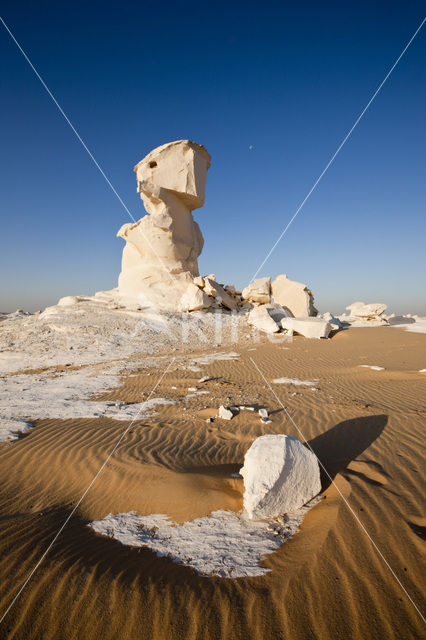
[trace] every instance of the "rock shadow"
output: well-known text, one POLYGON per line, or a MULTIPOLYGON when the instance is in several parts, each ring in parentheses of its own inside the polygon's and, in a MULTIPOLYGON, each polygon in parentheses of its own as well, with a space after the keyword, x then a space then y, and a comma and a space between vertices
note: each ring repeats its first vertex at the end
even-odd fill
MULTIPOLYGON (((347 420, 342 422, 320 435, 309 441, 310 446, 332 479, 339 473, 345 470, 351 461, 359 456, 380 436, 388 421, 388 415, 376 415, 347 420)), ((321 466, 321 475, 322 491, 326 490, 332 482, 321 466)))

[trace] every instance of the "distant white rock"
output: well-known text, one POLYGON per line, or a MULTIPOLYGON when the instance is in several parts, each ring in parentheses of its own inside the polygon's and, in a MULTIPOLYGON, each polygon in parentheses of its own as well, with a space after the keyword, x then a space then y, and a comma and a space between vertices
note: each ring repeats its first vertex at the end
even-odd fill
POLYGON ((270 277, 266 277, 262 278, 256 279, 246 287, 243 290, 241 295, 243 299, 252 302, 259 303, 263 304, 271 302, 271 281, 270 277))
POLYGON ((372 370, 379 371, 385 370, 384 369, 384 367, 379 366, 375 365, 371 365, 361 364, 363 365, 359 365, 359 367, 368 368, 372 370))
POLYGON ((274 517, 298 509, 307 503, 321 491, 320 472, 317 457, 297 439, 286 435, 278 434, 270 434, 259 437, 255 440, 245 455, 244 464, 240 472, 244 479, 244 508, 250 518, 257 518, 274 517))
POLYGON ((282 378, 278 378, 271 380, 275 384, 292 384, 298 386, 309 386, 313 387, 318 383, 318 379, 317 379, 313 381, 307 380, 301 380, 297 378, 293 378, 281 377, 282 378))
POLYGON ((325 319, 314 317, 307 318, 281 318, 281 327, 291 334, 295 332, 307 338, 327 338, 332 330, 332 325, 325 319))
POLYGON ((81 299, 77 296, 67 296, 60 298, 57 304, 59 306, 71 306, 77 304, 80 300, 81 299))
POLYGON ((270 315, 266 306, 262 305, 252 309, 249 313, 247 317, 247 321, 250 325, 255 327, 257 329, 266 333, 275 333, 279 331, 280 327, 274 319, 270 315))
POLYGON ((372 303, 366 304, 363 302, 355 302, 345 308, 349 311, 349 315, 370 320, 377 320, 384 312, 387 309, 387 305, 383 303, 372 303))
POLYGON ((314 298, 311 290, 306 285, 289 279, 285 274, 281 274, 272 282, 271 286, 272 296, 275 302, 289 310, 294 317, 317 316, 317 311, 313 304, 314 298))

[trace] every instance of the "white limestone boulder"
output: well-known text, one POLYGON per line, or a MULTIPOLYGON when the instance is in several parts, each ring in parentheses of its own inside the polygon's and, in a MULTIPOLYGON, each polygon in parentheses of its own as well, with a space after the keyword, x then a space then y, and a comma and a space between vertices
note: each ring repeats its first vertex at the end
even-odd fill
POLYGON ((332 330, 332 325, 327 320, 316 317, 309 317, 307 318, 282 318, 280 322, 281 327, 291 334, 294 332, 299 334, 307 338, 327 338, 332 330))
POLYGON ((329 322, 332 327, 332 330, 339 330, 343 328, 343 324, 340 320, 340 319, 335 317, 334 315, 329 312, 325 312, 325 313, 318 317, 329 322))
POLYGON ((270 434, 259 437, 255 440, 245 455, 244 464, 240 472, 244 479, 244 508, 251 519, 258 518, 274 517, 300 508, 307 503, 321 491, 320 471, 317 457, 297 439, 286 435, 278 434, 270 434))
POLYGON ((386 309, 387 309, 387 305, 383 303, 372 303, 366 304, 363 302, 355 302, 345 308, 349 311, 350 316, 353 316, 366 319, 376 319, 383 314, 386 309))
POLYGON ((212 299, 205 293, 199 287, 192 283, 190 283, 181 298, 179 308, 180 311, 195 311, 200 310, 204 308, 209 308, 212 304, 212 299))
POLYGON ((242 290, 242 299, 252 302, 263 304, 271 303, 271 281, 270 277, 265 277, 263 278, 256 279, 246 287, 242 290))
POLYGON ((271 316, 266 306, 261 305, 261 306, 253 308, 247 315, 247 320, 248 324, 254 327, 260 331, 270 334, 271 333, 275 333, 279 331, 280 327, 277 323, 271 316))
POLYGON ((313 304, 314 298, 312 292, 306 285, 289 279, 285 274, 281 274, 271 283, 271 288, 273 300, 280 305, 288 309, 294 317, 317 316, 317 311, 313 304))

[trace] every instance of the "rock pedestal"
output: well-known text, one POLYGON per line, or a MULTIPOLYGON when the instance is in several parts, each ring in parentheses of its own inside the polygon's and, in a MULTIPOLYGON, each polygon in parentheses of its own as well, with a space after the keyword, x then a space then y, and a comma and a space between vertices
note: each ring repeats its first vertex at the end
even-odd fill
POLYGON ((199 275, 197 259, 203 247, 203 239, 199 226, 193 219, 192 211, 204 205, 206 177, 211 158, 203 146, 187 140, 182 140, 163 145, 155 149, 136 165, 138 190, 148 214, 137 222, 124 224, 116 234, 127 241, 123 251, 122 267, 118 285, 120 296, 125 300, 132 300, 141 304, 152 305, 162 309, 178 310, 182 296, 195 276, 199 275))

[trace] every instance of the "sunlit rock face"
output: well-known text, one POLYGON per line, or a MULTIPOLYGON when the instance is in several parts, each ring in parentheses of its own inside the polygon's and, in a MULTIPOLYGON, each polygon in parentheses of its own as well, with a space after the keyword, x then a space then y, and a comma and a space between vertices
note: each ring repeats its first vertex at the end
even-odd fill
POLYGON ((187 140, 182 140, 163 145, 153 150, 135 166, 138 189, 148 214, 134 224, 128 223, 122 226, 117 235, 126 240, 122 260, 122 268, 118 284, 120 296, 124 299, 172 310, 179 309, 181 298, 188 286, 199 273, 197 260, 203 248, 203 238, 199 226, 193 219, 192 211, 204 204, 206 179, 211 157, 203 146, 187 140))

